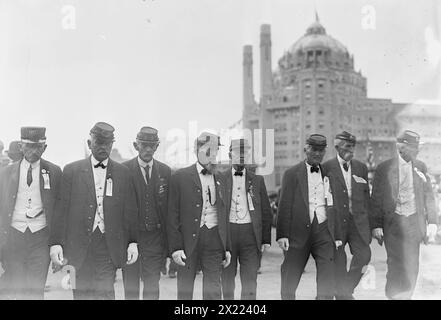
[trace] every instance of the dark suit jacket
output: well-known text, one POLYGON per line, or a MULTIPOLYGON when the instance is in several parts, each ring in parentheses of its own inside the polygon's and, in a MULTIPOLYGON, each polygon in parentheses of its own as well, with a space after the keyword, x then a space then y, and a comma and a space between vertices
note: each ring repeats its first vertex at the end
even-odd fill
MULTIPOLYGON (((284 238, 288 238, 290 246, 300 248, 304 246, 309 237, 311 225, 309 214, 309 201, 307 175, 307 168, 305 162, 303 161, 287 170, 284 174, 282 182, 281 193, 278 209, 277 230, 277 234, 276 239, 284 238)), ((333 241, 341 240, 341 230, 338 219, 336 219, 335 207, 328 206, 326 210, 328 227, 333 241)), ((327 174, 323 167, 320 168, 323 176, 327 174)), ((332 181, 330 181, 331 185, 331 189, 333 188, 332 181)))
MULTIPOLYGON (((167 224, 167 231, 170 255, 177 250, 184 250, 187 257, 190 257, 196 245, 199 234, 203 202, 202 193, 202 187, 196 165, 196 164, 179 170, 171 176, 170 183, 167 224)), ((216 197, 216 203, 218 218, 218 228, 221 241, 226 251, 230 251, 230 243, 225 198, 225 183, 221 175, 215 175, 216 197)))
MULTIPOLYGON (((12 219, 12 215, 15 207, 17 193, 19 184, 20 168, 21 161, 20 161, 3 168, 0 172, 0 247, 5 243, 8 234, 12 219)), ((56 199, 60 184, 62 173, 60 167, 48 161, 41 159, 40 162, 40 191, 47 222, 47 226, 50 228, 54 213, 56 199), (50 189, 44 189, 44 182, 42 174, 43 169, 49 172, 50 189)))
MULTIPOLYGON (((352 216, 357 229, 361 237, 366 244, 370 244, 371 240, 371 231, 369 223, 370 199, 370 194, 368 182, 368 171, 366 165, 354 159, 351 162, 351 181, 352 191, 351 195, 352 205, 352 216), (366 183, 357 183, 354 178, 354 175, 364 179, 366 183)), ((351 213, 349 211, 349 200, 347 187, 337 157, 336 157, 323 164, 324 169, 332 181, 333 179, 333 197, 337 215, 340 221, 340 225, 342 226, 343 238, 344 240, 346 237, 346 229, 345 227, 347 219, 351 213)))
MULTIPOLYGON (((163 163, 154 159, 153 162, 151 177, 151 181, 155 181, 154 191, 155 189, 154 198, 155 204, 161 226, 161 233, 164 249, 166 254, 168 253, 168 249, 166 231, 166 219, 168 207, 168 194, 171 171, 170 167, 163 163), (160 192, 161 185, 164 191, 160 192)), ((138 156, 132 159, 123 163, 123 164, 129 168, 132 175, 132 179, 134 186, 138 209, 138 226, 144 224, 144 213, 140 209, 145 207, 143 203, 144 201, 145 183, 143 175, 138 162, 138 156)))
MULTIPOLYGON (((246 170, 245 181, 247 192, 250 192, 254 210, 250 210, 250 214, 258 249, 260 250, 262 244, 271 244, 271 234, 272 212, 266 188, 263 177, 246 170)), ((226 183, 226 206, 227 218, 229 221, 229 216, 231 207, 232 185, 233 183, 231 167, 222 174, 226 183)))
MULTIPOLYGON (((373 183, 373 187, 371 201, 372 208, 371 215, 371 229, 380 228, 386 229, 391 222, 396 207, 399 188, 399 177, 398 158, 394 157, 379 164, 376 170, 373 183)), ((416 208, 418 216, 421 240, 424 240, 426 236, 426 223, 437 224, 437 212, 430 179, 426 174, 427 170, 426 165, 421 161, 417 160, 412 163, 414 193, 415 194, 416 208), (414 169, 425 175, 425 182, 414 169)))
MULTIPOLYGON (((68 259, 68 263, 78 269, 84 262, 91 239, 97 204, 91 160, 89 158, 71 163, 64 167, 60 191, 56 207, 56 213, 54 217, 50 239, 50 245, 63 245, 64 255, 68 259)), ((104 194, 103 204, 105 224, 105 237, 111 258, 116 267, 121 267, 127 258, 127 247, 129 243, 137 242, 137 231, 136 227, 137 211, 135 194, 129 169, 122 165, 109 159, 106 180, 111 177, 113 186, 112 191, 112 196, 106 196, 106 188, 104 194)))

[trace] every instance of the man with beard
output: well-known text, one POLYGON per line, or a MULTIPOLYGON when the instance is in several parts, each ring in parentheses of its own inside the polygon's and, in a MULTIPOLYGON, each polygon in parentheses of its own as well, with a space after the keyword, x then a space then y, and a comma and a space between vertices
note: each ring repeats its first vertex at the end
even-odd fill
POLYGON ((384 241, 387 254, 386 295, 389 299, 411 299, 416 284, 419 268, 419 255, 420 243, 436 235, 437 227, 437 215, 431 181, 427 174, 426 165, 421 161, 416 159, 419 149, 420 136, 413 131, 407 130, 397 137, 397 156, 379 164, 376 170, 373 183, 372 198, 372 209, 371 222, 372 236, 377 239, 380 244, 384 241))
POLYGON ((133 178, 135 192, 139 210, 138 219, 138 247, 140 256, 137 262, 123 268, 125 299, 139 299, 140 277, 143 282, 143 300, 159 300, 159 288, 160 272, 166 260, 168 250, 167 246, 165 225, 167 212, 168 190, 171 169, 163 163, 153 158, 153 156, 159 145, 158 131, 150 127, 142 127, 139 132, 133 145, 138 154, 136 158, 123 163, 129 168, 133 178))
POLYGON ((231 261, 229 266, 222 271, 222 291, 224 300, 234 300, 235 279, 236 278, 238 260, 240 265, 241 295, 242 300, 256 300, 257 277, 261 256, 265 249, 269 248, 271 244, 271 232, 272 214, 267 192, 263 177, 255 174, 245 167, 246 160, 249 160, 251 147, 246 139, 231 140, 229 156, 232 162, 232 167, 223 174, 226 185, 226 201, 231 239, 231 261))
POLYGON ((282 300, 295 299, 295 295, 300 279, 310 255, 315 259, 317 271, 317 292, 316 299, 333 299, 334 293, 334 250, 342 244, 341 237, 341 231, 333 209, 333 202, 329 178, 320 164, 326 152, 326 137, 319 134, 313 134, 308 137, 304 150, 306 154, 306 160, 301 162, 289 169, 284 173, 278 210, 277 231, 277 241, 284 254, 284 258, 281 268, 281 296, 282 300))
POLYGON ((348 132, 344 131, 336 135, 334 142, 335 148, 337 152, 337 156, 323 164, 324 169, 333 182, 333 198, 337 216, 342 229, 342 246, 336 251, 335 258, 336 291, 335 295, 337 300, 344 299, 353 299, 353 292, 362 277, 364 267, 368 265, 371 255, 371 251, 369 246, 371 241, 371 235, 369 223, 369 206, 370 198, 368 182, 368 170, 365 164, 353 159, 356 142, 356 137, 348 132), (348 272, 347 268, 347 259, 344 246, 348 243, 353 257, 348 272))
POLYGON ((45 134, 47 129, 43 127, 22 127, 20 147, 24 158, 3 169, 0 173, 0 247, 2 247, 2 262, 5 273, 2 277, 2 283, 6 286, 2 292, 12 299, 43 299, 46 280, 50 260, 48 242, 49 234, 62 173, 59 167, 41 158, 47 147, 45 134))
POLYGON ((191 300, 193 296, 194 282, 197 270, 200 266, 203 274, 203 300, 221 300, 221 275, 223 267, 227 267, 230 261, 230 238, 228 232, 227 216, 225 198, 225 186, 221 176, 214 172, 218 152, 220 144, 219 136, 204 131, 195 141, 195 152, 197 156, 197 162, 189 167, 178 170, 171 178, 170 185, 167 223, 167 230, 170 252, 174 261, 178 264, 177 285, 177 300, 191 300))
POLYGON ((109 300, 115 299, 114 284, 117 268, 121 268, 124 263, 131 264, 136 262, 138 256, 137 241, 137 221, 138 213, 132 179, 128 168, 114 161, 109 158, 114 140, 114 129, 110 124, 99 122, 91 129, 88 145, 92 155, 88 158, 74 162, 65 166, 50 239, 50 253, 53 263, 60 265, 65 264, 64 254, 69 265, 73 266, 76 271, 76 287, 73 291, 74 299, 79 300, 90 300, 94 299, 109 300))

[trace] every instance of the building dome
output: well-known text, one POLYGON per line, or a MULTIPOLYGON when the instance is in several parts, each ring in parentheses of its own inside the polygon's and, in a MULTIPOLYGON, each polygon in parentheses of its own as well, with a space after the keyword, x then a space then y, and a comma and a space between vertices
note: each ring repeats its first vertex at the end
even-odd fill
POLYGON ((316 21, 308 27, 305 35, 293 44, 289 50, 290 54, 297 54, 299 51, 304 52, 314 49, 319 49, 326 50, 328 49, 333 52, 338 53, 348 54, 346 47, 337 40, 330 36, 326 34, 325 28, 321 25, 319 21, 316 21))

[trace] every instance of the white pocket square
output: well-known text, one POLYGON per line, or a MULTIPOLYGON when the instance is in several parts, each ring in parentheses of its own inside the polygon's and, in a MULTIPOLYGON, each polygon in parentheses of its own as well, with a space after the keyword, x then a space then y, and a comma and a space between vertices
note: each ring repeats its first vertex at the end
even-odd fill
POLYGON ((361 183, 366 184, 367 182, 364 178, 356 176, 357 175, 353 175, 353 177, 356 183, 361 183))

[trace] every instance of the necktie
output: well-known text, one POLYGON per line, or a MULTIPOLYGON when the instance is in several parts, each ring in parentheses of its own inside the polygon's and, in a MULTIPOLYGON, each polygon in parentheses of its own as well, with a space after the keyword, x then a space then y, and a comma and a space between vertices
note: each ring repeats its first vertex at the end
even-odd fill
POLYGON ((31 185, 33 180, 32 175, 32 166, 30 165, 27 172, 27 185, 29 186, 31 185))
POLYGON ((312 173, 317 172, 315 173, 319 173, 319 167, 317 166, 311 166, 310 169, 311 174, 312 173))
POLYGON ((211 174, 211 173, 208 169, 204 168, 201 170, 201 173, 202 175, 211 174))
POLYGON ((343 167, 346 172, 348 172, 349 166, 348 168, 348 164, 346 161, 344 164, 343 162, 343 167))
POLYGON ((235 171, 234 176, 243 176, 243 172, 241 171, 235 171))
POLYGON ((144 167, 146 179, 148 185, 150 182, 150 178, 149 171, 150 167, 148 164, 144 167))
POLYGON ((95 165, 94 164, 94 168, 102 167, 100 168, 104 169, 106 168, 106 165, 104 165, 101 161, 95 165))

